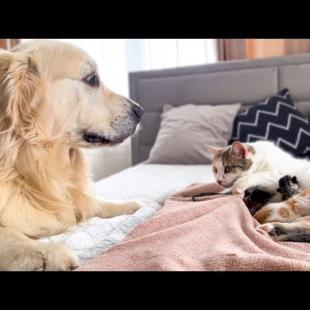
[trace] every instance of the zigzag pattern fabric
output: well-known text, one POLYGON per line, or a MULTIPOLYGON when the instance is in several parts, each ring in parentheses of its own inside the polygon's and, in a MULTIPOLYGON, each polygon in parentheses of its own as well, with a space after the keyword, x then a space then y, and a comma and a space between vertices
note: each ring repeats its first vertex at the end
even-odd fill
POLYGON ((254 142, 260 140, 266 140, 274 142, 277 145, 284 150, 298 157, 310 157, 310 124, 307 116, 297 109, 295 106, 288 89, 282 89, 277 95, 269 97, 264 101, 256 104, 239 113, 236 117, 233 126, 232 137, 229 144, 236 140, 243 142, 254 142))

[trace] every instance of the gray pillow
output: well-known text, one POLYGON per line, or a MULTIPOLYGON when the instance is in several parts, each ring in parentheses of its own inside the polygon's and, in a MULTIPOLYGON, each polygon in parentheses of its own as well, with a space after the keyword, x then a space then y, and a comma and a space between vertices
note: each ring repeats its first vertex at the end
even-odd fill
POLYGON ((241 106, 240 103, 225 105, 201 105, 189 104, 178 107, 174 107, 170 105, 165 105, 161 117, 161 122, 159 131, 156 140, 146 163, 177 164, 208 164, 212 162, 212 157, 207 150, 206 145, 220 146, 225 146, 230 137, 232 131, 233 121, 241 106))

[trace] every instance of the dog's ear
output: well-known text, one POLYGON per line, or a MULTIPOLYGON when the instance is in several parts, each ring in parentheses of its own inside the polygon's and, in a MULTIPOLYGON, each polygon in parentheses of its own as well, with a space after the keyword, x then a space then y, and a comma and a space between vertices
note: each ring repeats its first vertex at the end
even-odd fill
POLYGON ((2 90, 3 86, 4 79, 6 75, 13 60, 13 54, 3 49, 0 49, 0 85, 2 90))
POLYGON ((19 120, 28 118, 30 113, 34 110, 34 105, 33 98, 40 81, 38 69, 36 62, 32 57, 24 53, 14 53, 2 50, 0 53, 0 88, 1 95, 4 99, 2 110, 11 121, 11 127, 13 127, 19 120))

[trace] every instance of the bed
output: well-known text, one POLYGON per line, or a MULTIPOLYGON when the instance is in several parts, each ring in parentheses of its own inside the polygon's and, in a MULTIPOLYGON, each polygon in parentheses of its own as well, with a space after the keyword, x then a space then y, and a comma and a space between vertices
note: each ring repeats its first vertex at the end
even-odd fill
POLYGON ((246 60, 226 62, 200 66, 130 73, 130 97, 141 104, 144 108, 145 112, 141 122, 141 128, 132 139, 132 167, 96 183, 96 194, 110 200, 138 200, 144 206, 133 215, 124 215, 109 219, 94 218, 73 228, 67 233, 42 239, 43 242, 60 241, 65 241, 77 254, 82 264, 99 254, 105 252, 114 245, 122 241, 134 227, 153 216, 167 198, 175 192, 193 183, 202 182, 211 182, 213 178, 210 165, 160 165, 144 163, 148 156, 156 138, 160 123, 160 115, 163 105, 168 103, 178 106, 189 103, 218 105, 239 102, 250 104, 273 94, 286 87, 290 89, 297 106, 306 113, 310 113, 310 54, 255 60, 246 60))
POLYGON ((84 223, 73 227, 66 233, 42 239, 43 242, 60 241, 65 241, 78 256, 81 263, 86 261, 107 250, 124 239, 130 231, 140 223, 149 218, 162 206, 166 198, 175 192, 193 183, 211 180, 212 178, 211 168, 207 165, 190 166, 160 165, 150 165, 140 164, 113 175, 96 183, 96 195, 106 200, 117 201, 135 200, 140 202, 143 207, 134 214, 118 216, 110 219, 93 218, 84 223))

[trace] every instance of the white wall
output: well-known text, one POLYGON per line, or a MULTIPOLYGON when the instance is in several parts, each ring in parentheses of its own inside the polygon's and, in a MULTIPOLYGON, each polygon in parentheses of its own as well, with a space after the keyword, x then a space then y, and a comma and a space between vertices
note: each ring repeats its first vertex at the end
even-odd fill
POLYGON ((84 149, 83 151, 86 157, 89 161, 92 175, 94 180, 96 181, 120 171, 127 168, 131 166, 131 148, 130 139, 128 139, 119 145, 111 147, 92 149, 84 149))

